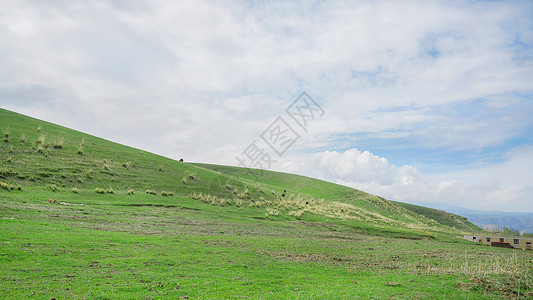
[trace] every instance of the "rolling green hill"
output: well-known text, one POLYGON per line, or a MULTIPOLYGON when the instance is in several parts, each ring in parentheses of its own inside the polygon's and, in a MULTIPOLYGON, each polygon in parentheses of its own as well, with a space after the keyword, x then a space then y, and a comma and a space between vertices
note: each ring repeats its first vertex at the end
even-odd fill
POLYGON ((391 201, 394 203, 409 210, 433 220, 443 225, 459 229, 468 232, 483 232, 483 230, 474 224, 470 222, 467 218, 441 210, 429 208, 421 206, 406 203, 391 201))
MULTIPOLYGON (((424 214, 361 191, 327 182, 301 176, 268 171, 213 165, 184 163, 111 142, 59 126, 1 109, 0 117, 2 121, 3 141, 0 145, 0 179, 13 186, 30 187, 45 187, 62 190, 91 190, 101 193, 125 194, 135 192, 173 195, 191 198, 220 206, 231 205, 243 208, 252 207, 262 207, 267 215, 301 218, 304 214, 342 220, 349 220, 357 227, 372 231, 388 231, 429 235, 436 233, 449 233, 459 235, 464 231, 475 230, 475 226, 470 228, 462 222, 441 222, 424 214)), ((173 199, 164 199, 171 204, 173 199)))
POLYGON ((274 299, 428 298, 432 299, 526 297, 533 296, 533 252, 484 246, 461 239, 463 232, 480 230, 459 217, 429 209, 396 203, 358 190, 298 175, 225 166, 181 162, 115 143, 43 121, 0 109, 0 265, 0 299, 235 299, 239 298, 274 299))

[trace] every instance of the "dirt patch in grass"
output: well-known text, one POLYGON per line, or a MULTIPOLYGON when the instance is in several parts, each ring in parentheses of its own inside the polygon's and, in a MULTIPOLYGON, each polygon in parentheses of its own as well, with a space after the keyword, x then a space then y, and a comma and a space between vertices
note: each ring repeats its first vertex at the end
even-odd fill
POLYGON ((533 291, 523 279, 518 276, 471 276, 469 282, 457 282, 457 288, 466 291, 471 291, 480 292, 486 294, 497 294, 501 298, 519 298, 532 299, 533 295, 533 291))
POLYGON ((287 260, 297 262, 318 262, 333 261, 333 257, 330 255, 321 254, 313 253, 298 253, 286 251, 274 251, 256 250, 259 254, 268 256, 283 260, 287 260))

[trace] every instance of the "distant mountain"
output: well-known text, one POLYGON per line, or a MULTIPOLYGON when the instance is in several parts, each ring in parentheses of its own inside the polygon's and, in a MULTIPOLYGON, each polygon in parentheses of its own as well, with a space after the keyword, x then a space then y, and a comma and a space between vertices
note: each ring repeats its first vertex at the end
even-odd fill
POLYGON ((517 229, 521 232, 526 232, 533 233, 533 216, 523 216, 501 215, 494 215, 472 214, 462 214, 467 218, 473 223, 485 229, 490 230, 494 230, 496 227, 500 229, 507 227, 511 229, 517 229))
POLYGON ((484 211, 464 208, 448 205, 441 205, 430 205, 435 208, 442 209, 452 213, 460 215, 467 218, 471 222, 478 226, 487 230, 493 230, 502 229, 503 227, 507 227, 511 229, 518 229, 521 233, 526 232, 533 233, 533 213, 521 212, 484 211))

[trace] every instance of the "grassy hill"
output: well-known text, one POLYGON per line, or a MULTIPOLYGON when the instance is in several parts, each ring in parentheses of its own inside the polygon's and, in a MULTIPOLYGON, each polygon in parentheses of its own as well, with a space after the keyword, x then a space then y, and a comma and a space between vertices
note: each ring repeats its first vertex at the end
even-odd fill
POLYGON ((430 219, 434 220, 440 224, 451 227, 468 232, 482 232, 483 230, 468 220, 467 218, 441 210, 429 208, 421 206, 406 203, 391 201, 394 203, 411 211, 415 213, 426 217, 430 219))
POLYGON ((8 111, 0 109, 0 188, 0 260, 3 269, 0 275, 0 296, 9 300, 23 297, 85 299, 138 298, 144 299, 179 298, 233 298, 248 297, 257 299, 304 298, 343 299, 357 297, 377 298, 402 297, 496 297, 508 295, 531 295, 533 284, 532 264, 533 256, 530 252, 516 252, 510 257, 509 250, 474 245, 458 238, 465 231, 478 230, 467 223, 445 222, 431 214, 360 191, 315 179, 289 174, 232 167, 180 162, 8 111))
POLYGON ((350 188, 306 177, 275 172, 223 166, 184 163, 111 142, 59 126, 3 110, 0 112, 4 141, 0 145, 0 179, 13 186, 30 187, 47 187, 53 190, 79 191, 121 194, 147 192, 187 197, 221 206, 230 205, 246 208, 251 206, 264 208, 266 215, 301 218, 304 214, 336 219, 351 220, 354 225, 369 230, 400 232, 406 234, 434 235, 442 232, 460 234, 470 228, 450 222, 443 224, 379 197, 350 188))

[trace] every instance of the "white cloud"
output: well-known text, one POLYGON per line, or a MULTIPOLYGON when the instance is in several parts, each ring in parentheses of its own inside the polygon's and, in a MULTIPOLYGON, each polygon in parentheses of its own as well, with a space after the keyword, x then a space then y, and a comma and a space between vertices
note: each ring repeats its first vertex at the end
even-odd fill
MULTIPOLYGON (((396 167, 390 162, 369 152, 337 151, 356 147, 362 150, 360 134, 376 140, 403 140, 405 145, 439 151, 479 151, 504 145, 508 140, 529 137, 533 72, 533 21, 530 2, 368 1, 306 1, 267 3, 141 0, 124 2, 108 1, 91 2, 73 1, 41 4, 33 1, 2 1, 0 9, 0 106, 174 158, 228 164, 235 163, 235 157, 259 135, 304 90, 320 102, 326 113, 291 150, 297 166, 298 156, 321 151, 321 176, 337 179, 333 173, 371 190, 378 186, 403 199, 417 196, 415 185, 422 191, 434 183, 426 183, 414 168, 407 166, 396 167), (452 109, 481 98, 487 102, 481 111, 471 110, 471 116, 457 115, 452 109), (500 114, 485 115, 490 109, 501 110, 500 114), (351 161, 346 166, 337 161, 351 161)), ((459 181, 457 189, 476 190, 465 181, 459 181)), ((514 195, 524 190, 511 185, 504 185, 514 195)))
POLYGON ((515 149, 509 152, 508 159, 499 164, 454 173, 437 175, 438 181, 430 181, 414 167, 407 165, 398 167, 390 163, 386 158, 377 156, 367 151, 360 151, 354 148, 343 152, 329 151, 321 152, 311 155, 289 158, 277 168, 281 171, 307 175, 370 192, 394 200, 426 205, 445 204, 461 207, 483 210, 521 211, 533 211, 533 197, 531 193, 533 186, 530 181, 531 169, 533 165, 533 148, 529 147, 525 149, 515 149))

